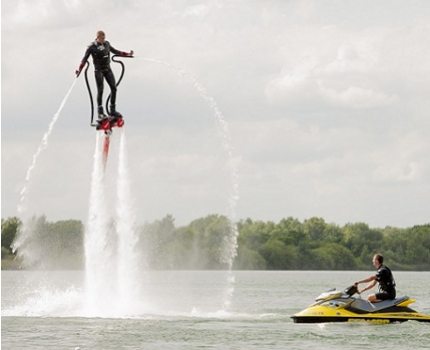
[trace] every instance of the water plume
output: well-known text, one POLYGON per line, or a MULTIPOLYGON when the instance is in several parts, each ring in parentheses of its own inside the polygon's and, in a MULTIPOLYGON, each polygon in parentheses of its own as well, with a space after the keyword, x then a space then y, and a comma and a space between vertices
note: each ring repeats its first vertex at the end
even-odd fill
POLYGON ((47 130, 43 136, 42 140, 36 152, 33 156, 33 160, 27 171, 25 180, 25 184, 23 188, 20 193, 21 196, 19 205, 18 206, 18 213, 22 215, 26 212, 27 208, 27 204, 29 192, 31 187, 32 173, 36 166, 37 160, 40 155, 48 146, 48 141, 51 134, 63 108, 69 97, 76 83, 77 79, 75 79, 72 84, 69 90, 63 99, 58 109, 50 123, 47 130))
POLYGON ((116 229, 118 237, 118 279, 119 297, 122 307, 126 310, 133 310, 136 301, 140 295, 140 289, 139 282, 141 278, 139 271, 142 266, 138 249, 138 237, 136 231, 136 217, 133 202, 131 196, 131 186, 127 155, 125 130, 121 130, 120 139, 117 184, 117 205, 116 210, 117 218, 116 229))
POLYGON ((229 226, 228 233, 224 238, 224 243, 221 252, 220 260, 228 268, 227 285, 224 298, 223 308, 228 309, 231 303, 234 291, 234 277, 231 271, 232 269, 234 260, 237 254, 237 244, 238 230, 236 224, 236 208, 239 197, 238 184, 238 170, 233 157, 233 148, 231 144, 231 134, 227 123, 213 98, 207 95, 206 89, 193 77, 189 73, 166 62, 150 58, 140 58, 146 61, 164 65, 185 79, 192 83, 194 87, 202 98, 206 101, 209 107, 214 113, 217 128, 230 168, 230 194, 228 200, 227 210, 229 221, 229 226))
POLYGON ((91 184, 88 221, 86 226, 84 247, 85 251, 86 273, 86 293, 88 305, 88 310, 92 313, 97 313, 101 310, 105 309, 111 302, 110 296, 115 295, 116 281, 112 277, 112 271, 115 271, 115 252, 113 251, 114 229, 114 223, 109 215, 105 193, 106 195, 105 175, 102 149, 103 135, 101 133, 97 133, 91 184))
POLYGON ((23 222, 17 233, 17 235, 12 245, 12 250, 17 253, 17 256, 29 266, 36 262, 40 257, 35 256, 35 255, 31 248, 31 241, 34 231, 34 222, 29 222, 32 220, 25 221, 28 209, 28 199, 32 182, 32 175, 37 163, 38 158, 43 151, 48 147, 49 138, 54 128, 55 124, 59 118, 60 114, 66 103, 76 83, 77 79, 75 79, 62 101, 58 109, 50 123, 47 130, 43 136, 40 144, 36 152, 33 156, 32 162, 27 171, 24 186, 20 193, 20 201, 17 207, 17 210, 23 222))
POLYGON ((88 222, 85 234, 86 278, 86 289, 87 309, 90 314, 99 315, 105 315, 107 311, 111 315, 124 315, 131 314, 135 311, 141 297, 140 291, 141 271, 142 266, 138 250, 138 237, 136 232, 135 213, 131 193, 130 178, 127 155, 126 138, 124 130, 118 131, 120 135, 117 173, 115 178, 116 184, 116 198, 112 199, 106 195, 113 191, 106 181, 106 173, 109 169, 105 166, 103 146, 105 136, 101 133, 97 133, 91 187, 88 222))

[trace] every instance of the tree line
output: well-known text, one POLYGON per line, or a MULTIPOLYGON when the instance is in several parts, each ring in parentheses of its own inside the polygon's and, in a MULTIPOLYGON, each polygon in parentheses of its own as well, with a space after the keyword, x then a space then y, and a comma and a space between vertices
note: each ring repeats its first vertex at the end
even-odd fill
MULTIPOLYGON (((238 221, 237 254, 232 268, 239 270, 368 270, 373 268, 371 261, 374 253, 379 252, 384 255, 387 265, 396 270, 411 270, 430 271, 430 224, 413 226, 408 228, 371 228, 367 223, 350 223, 343 226, 325 222, 323 218, 315 217, 301 221, 288 216, 277 223, 270 221, 255 221, 248 219, 238 221)), ((211 215, 193 221, 185 226, 176 227, 173 216, 168 215, 161 219, 138 227, 137 232, 138 240, 135 248, 141 258, 141 263, 148 269, 209 269, 216 270, 226 268, 221 251, 227 235, 231 234, 228 218, 221 215, 211 215)), ((24 260, 28 259, 30 268, 63 269, 83 269, 85 265, 85 229, 82 221, 72 220, 49 222, 45 216, 31 219, 32 234, 20 245, 25 252, 24 260)), ((11 246, 22 223, 18 218, 12 217, 1 221, 1 244, 2 268, 7 268, 16 257, 16 252, 12 252, 11 246)), ((110 244, 118 244, 114 236, 110 244)))

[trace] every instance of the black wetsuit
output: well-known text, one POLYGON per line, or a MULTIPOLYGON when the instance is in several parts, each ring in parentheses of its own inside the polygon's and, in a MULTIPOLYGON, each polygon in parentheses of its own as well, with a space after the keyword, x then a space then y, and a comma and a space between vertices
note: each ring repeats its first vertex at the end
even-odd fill
POLYGON ((116 101, 116 95, 117 89, 114 75, 110 67, 110 52, 123 56, 127 56, 127 53, 118 50, 111 46, 107 40, 102 44, 94 40, 88 47, 82 60, 81 66, 84 66, 90 55, 92 56, 95 69, 95 78, 98 92, 97 97, 97 102, 98 106, 102 106, 102 98, 104 85, 103 82, 103 78, 105 78, 110 88, 111 92, 111 105, 115 105, 116 101))
POLYGON ((382 300, 395 299, 396 295, 396 291, 395 287, 396 285, 391 271, 386 265, 381 265, 378 269, 376 273, 376 279, 379 283, 379 288, 380 292, 376 294, 377 299, 382 300))

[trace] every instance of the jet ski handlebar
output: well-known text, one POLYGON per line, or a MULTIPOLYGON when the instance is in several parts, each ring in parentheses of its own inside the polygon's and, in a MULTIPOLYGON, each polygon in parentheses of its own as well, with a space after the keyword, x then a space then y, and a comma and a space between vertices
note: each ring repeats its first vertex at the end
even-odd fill
POLYGON ((352 296, 357 293, 358 293, 358 289, 356 285, 352 285, 348 287, 344 290, 344 293, 350 296, 352 296))

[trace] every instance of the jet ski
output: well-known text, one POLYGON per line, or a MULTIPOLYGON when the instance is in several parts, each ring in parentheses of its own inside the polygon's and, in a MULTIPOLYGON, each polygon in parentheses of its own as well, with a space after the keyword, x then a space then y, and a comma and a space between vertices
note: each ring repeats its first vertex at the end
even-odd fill
POLYGON ((416 301, 405 296, 391 300, 387 300, 375 303, 371 303, 353 295, 359 292, 355 285, 346 288, 343 292, 335 289, 328 290, 317 297, 315 303, 291 317, 295 323, 310 323, 355 322, 389 323, 413 320, 423 322, 430 322, 430 315, 421 314, 409 307, 408 305, 416 301))

